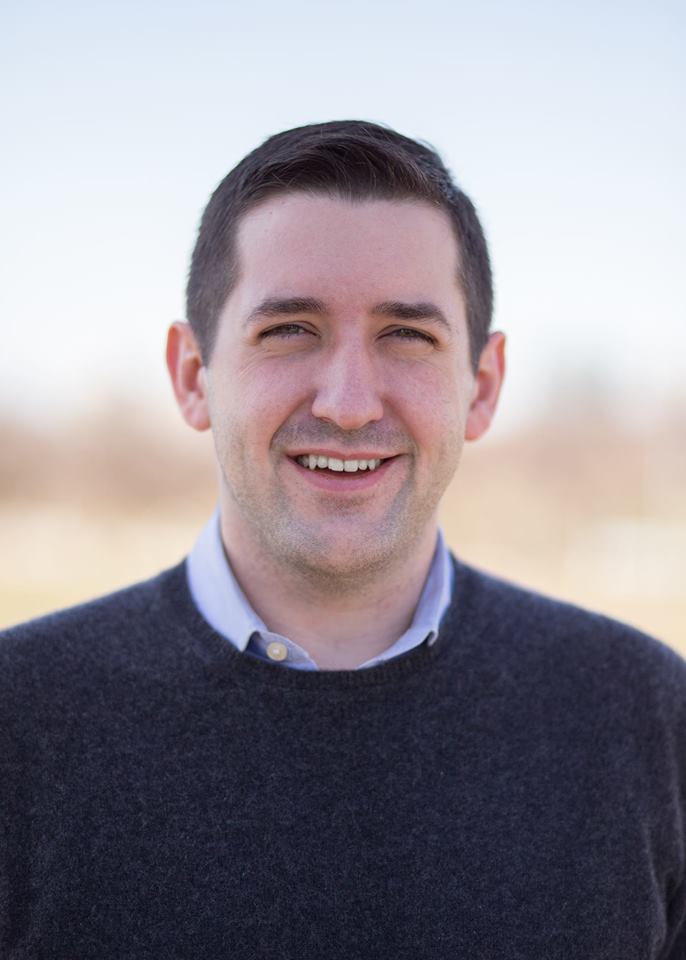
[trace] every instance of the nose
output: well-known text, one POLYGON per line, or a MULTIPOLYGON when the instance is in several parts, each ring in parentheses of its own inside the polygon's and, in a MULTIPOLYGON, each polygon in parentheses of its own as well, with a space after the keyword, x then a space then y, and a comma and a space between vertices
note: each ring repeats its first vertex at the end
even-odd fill
POLYGON ((381 420, 384 415, 381 376, 374 359, 359 342, 353 341, 332 350, 330 355, 323 361, 318 373, 316 394, 312 406, 312 416, 331 422, 343 430, 357 430, 371 422, 381 420))

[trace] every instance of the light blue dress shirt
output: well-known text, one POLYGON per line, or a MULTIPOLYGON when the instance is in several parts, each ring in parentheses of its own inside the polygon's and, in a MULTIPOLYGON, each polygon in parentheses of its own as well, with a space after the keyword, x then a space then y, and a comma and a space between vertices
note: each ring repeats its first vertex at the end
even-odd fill
MULTIPOLYGON (((317 666, 306 650, 291 640, 269 630, 253 609, 237 582, 224 551, 218 509, 201 532, 188 558, 187 573, 190 591, 197 608, 205 620, 240 651, 266 659, 274 659, 266 652, 270 644, 278 643, 282 657, 281 664, 294 669, 317 670, 317 666)), ((440 530, 431 566, 410 627, 384 652, 359 665, 356 669, 367 668, 402 655, 423 643, 433 644, 437 636, 440 622, 451 600, 453 572, 450 556, 440 530)))

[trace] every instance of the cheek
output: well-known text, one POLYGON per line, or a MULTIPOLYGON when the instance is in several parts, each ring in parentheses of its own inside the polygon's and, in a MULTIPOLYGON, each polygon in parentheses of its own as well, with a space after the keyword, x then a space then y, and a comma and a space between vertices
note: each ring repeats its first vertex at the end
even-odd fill
POLYGON ((279 428, 308 398, 306 370, 294 371, 292 366, 275 362, 245 365, 236 370, 221 383, 217 384, 211 398, 211 412, 213 423, 218 422, 226 440, 233 445, 266 447, 279 428))
POLYGON ((396 409, 404 411, 404 418, 419 445, 437 452, 461 444, 464 437, 468 400, 465 389, 460 389, 459 380, 448 370, 442 370, 433 367, 413 372, 414 376, 395 381, 398 387, 393 400, 396 409))

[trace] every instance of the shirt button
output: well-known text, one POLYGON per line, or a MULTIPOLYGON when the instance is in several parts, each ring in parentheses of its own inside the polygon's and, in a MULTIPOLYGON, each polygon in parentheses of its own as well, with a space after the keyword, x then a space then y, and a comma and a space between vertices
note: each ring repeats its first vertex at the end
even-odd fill
POLYGON ((288 655, 286 644, 276 641, 269 643, 266 649, 267 654, 270 659, 276 661, 282 661, 286 659, 288 655))

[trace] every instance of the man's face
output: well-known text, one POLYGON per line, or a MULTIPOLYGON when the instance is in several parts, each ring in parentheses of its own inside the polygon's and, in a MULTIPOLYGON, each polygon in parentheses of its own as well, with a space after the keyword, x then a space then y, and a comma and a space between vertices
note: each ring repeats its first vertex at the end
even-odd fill
POLYGON ((457 281, 457 246, 447 215, 419 201, 357 202, 293 193, 269 199, 244 216, 237 235, 239 278, 221 313, 214 349, 206 371, 209 412, 220 470, 223 529, 229 541, 255 547, 264 556, 310 575, 355 579, 400 560, 421 540, 434 536, 438 503, 458 464, 476 381, 470 367, 464 300, 457 281))

